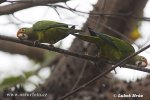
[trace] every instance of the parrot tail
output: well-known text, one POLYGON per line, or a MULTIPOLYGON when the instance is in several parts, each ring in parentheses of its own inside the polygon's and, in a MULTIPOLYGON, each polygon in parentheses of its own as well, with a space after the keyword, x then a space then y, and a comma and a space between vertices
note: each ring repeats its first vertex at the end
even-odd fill
POLYGON ((69 34, 70 34, 74 35, 75 33, 86 32, 83 30, 71 29, 70 30, 69 34))
POLYGON ((74 31, 76 31, 76 33, 79 32, 86 32, 83 30, 79 30, 75 29, 74 31))
POLYGON ((82 30, 79 30, 75 29, 75 25, 71 26, 73 27, 69 27, 71 28, 71 31, 74 31, 70 33, 72 34, 80 32, 86 32, 82 30))
POLYGON ((89 32, 91 36, 99 36, 100 34, 104 34, 102 33, 98 33, 94 31, 93 30, 92 28, 88 27, 89 32))

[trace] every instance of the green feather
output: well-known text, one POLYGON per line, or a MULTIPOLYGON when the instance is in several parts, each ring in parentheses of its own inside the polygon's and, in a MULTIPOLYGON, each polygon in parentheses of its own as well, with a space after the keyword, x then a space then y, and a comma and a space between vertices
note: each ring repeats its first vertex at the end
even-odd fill
POLYGON ((45 20, 41 20, 43 21, 39 21, 34 24, 33 25, 32 27, 34 31, 39 31, 46 30, 50 28, 60 27, 64 27, 68 28, 68 25, 66 24, 53 21, 45 20))

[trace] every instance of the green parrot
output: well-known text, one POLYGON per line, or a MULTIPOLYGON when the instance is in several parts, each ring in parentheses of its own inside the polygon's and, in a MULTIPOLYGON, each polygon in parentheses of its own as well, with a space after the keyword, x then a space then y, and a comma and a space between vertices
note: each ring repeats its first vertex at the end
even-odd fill
POLYGON ((76 30, 74 25, 70 25, 66 24, 53 21, 45 20, 41 20, 43 21, 39 21, 34 24, 33 25, 31 28, 23 28, 19 29, 17 33, 17 37, 22 40, 28 40, 37 41, 41 43, 48 43, 52 45, 53 44, 54 44, 60 40, 66 37, 70 34, 72 33, 73 35, 73 33, 82 32, 82 30, 76 30), (71 26, 71 28, 68 27, 71 26))
MULTIPOLYGON (((93 31, 89 28, 89 33, 90 31, 91 36, 84 35, 78 34, 71 34, 82 40, 92 43, 96 44, 96 45, 100 50, 99 52, 101 57, 103 57, 111 61, 116 62, 117 62, 125 58, 135 52, 135 51, 132 45, 125 41, 112 36, 107 35, 102 33, 97 33, 93 31)), ((136 56, 130 59, 131 60, 127 62, 128 64, 137 65, 139 67, 145 67, 147 66, 147 62, 146 58, 142 56, 136 55, 136 56)))

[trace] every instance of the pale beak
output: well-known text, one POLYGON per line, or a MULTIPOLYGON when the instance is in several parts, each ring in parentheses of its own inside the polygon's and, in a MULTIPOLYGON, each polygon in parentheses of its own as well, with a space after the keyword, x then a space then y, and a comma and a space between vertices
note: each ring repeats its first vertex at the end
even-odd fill
POLYGON ((23 33, 19 33, 18 35, 17 33, 17 37, 22 40, 23 40, 23 33))
POLYGON ((146 67, 147 65, 147 61, 146 60, 144 61, 137 61, 136 64, 138 67, 146 67))
POLYGON ((143 63, 144 63, 143 66, 144 67, 145 67, 149 64, 148 63, 146 59, 143 63))

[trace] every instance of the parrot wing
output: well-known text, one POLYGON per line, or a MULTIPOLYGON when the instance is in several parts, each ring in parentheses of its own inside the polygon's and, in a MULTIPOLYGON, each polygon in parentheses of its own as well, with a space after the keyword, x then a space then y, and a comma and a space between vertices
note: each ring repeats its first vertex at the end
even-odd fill
POLYGON ((92 43, 96 44, 101 43, 101 39, 100 41, 99 37, 93 36, 84 35, 80 34, 71 34, 82 40, 92 43))
POLYGON ((114 41, 113 38, 107 35, 103 34, 102 34, 97 37, 101 38, 104 42, 105 43, 117 49, 118 49, 118 48, 113 41, 114 41))
POLYGON ((126 57, 135 52, 135 51, 132 45, 127 42, 114 37, 113 38, 113 42, 117 48, 118 51, 120 51, 123 58, 126 57))
POLYGON ((132 45, 125 41, 117 38, 115 37, 109 36, 105 34, 102 34, 100 35, 102 40, 103 40, 106 45, 108 45, 108 46, 110 50, 110 51, 107 52, 112 52, 112 59, 116 59, 119 60, 120 58, 120 60, 130 55, 135 52, 135 51, 132 45), (112 47, 109 47, 110 46, 112 47))
POLYGON ((131 45, 127 42, 117 38, 111 36, 105 35, 107 34, 102 34, 98 36, 89 36, 78 34, 71 34, 81 39, 82 40, 87 41, 91 43, 93 43, 100 46, 97 48, 100 49, 98 48, 103 49, 103 52, 105 56, 108 56, 107 53, 110 52, 111 52, 110 54, 112 55, 112 59, 114 59, 114 57, 119 57, 115 59, 122 59, 126 57, 135 52, 135 51, 132 45, 131 45), (106 55, 105 54, 106 52, 106 55))
MULTIPOLYGON (((105 43, 117 49, 116 45, 112 42, 113 40, 111 37, 102 33, 98 34, 100 33, 95 32, 90 28, 88 26, 89 33, 90 31, 91 36, 97 36, 103 40, 104 42, 105 43)), ((95 45, 99 48, 100 48, 99 42, 98 44, 95 45)))
POLYGON ((62 27, 68 28, 68 25, 63 23, 56 22, 52 21, 44 20, 43 21, 39 21, 34 24, 33 25, 32 27, 34 31, 40 31, 50 29, 48 28, 62 27))
MULTIPOLYGON (((129 53, 133 52, 131 53, 135 52, 134 48, 131 46, 133 45, 131 45, 127 42, 119 39, 115 37, 107 35, 102 33, 103 34, 99 34, 91 30, 93 29, 89 28, 88 28, 91 35, 92 36, 97 36, 103 40, 104 42, 105 43, 118 50, 122 52, 129 52, 129 53)), ((96 44, 98 48, 99 48, 99 44, 96 44)))

